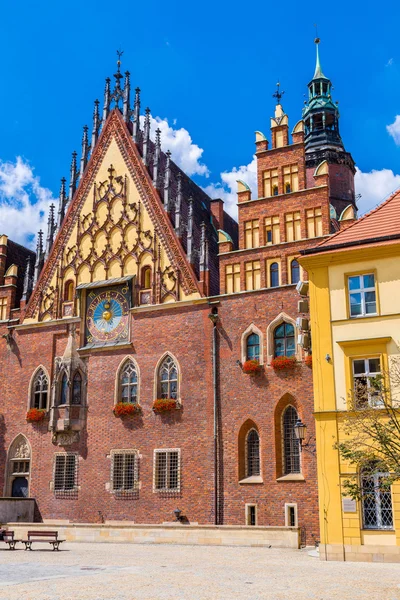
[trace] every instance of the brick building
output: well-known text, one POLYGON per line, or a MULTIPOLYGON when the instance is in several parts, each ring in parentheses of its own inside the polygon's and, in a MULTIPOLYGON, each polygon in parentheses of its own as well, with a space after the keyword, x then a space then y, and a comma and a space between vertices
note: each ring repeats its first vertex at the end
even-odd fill
MULTIPOLYGON (((271 148, 264 134, 256 132, 258 195, 254 200, 247 185, 238 181, 238 223, 224 211, 222 200, 212 200, 162 151, 159 132, 150 140, 150 110, 140 119, 140 92, 137 88, 131 109, 129 72, 122 76, 119 62, 113 91, 107 78, 102 116, 96 100, 91 140, 84 127, 80 165, 73 153, 69 189, 62 179, 57 217, 51 207, 46 241, 39 232, 36 255, 1 236, 0 255, 1 364, 0 487, 4 496, 33 496, 41 518, 88 522, 125 520, 144 524, 171 521, 178 507, 190 522, 226 524, 302 525, 309 541, 318 536, 318 513, 311 371, 305 360, 310 353, 308 333, 299 329, 297 281, 305 277, 295 257, 355 218, 354 165, 340 138, 338 112, 330 97, 331 83, 321 72, 317 48, 317 64, 303 116, 289 136, 288 118, 283 109, 278 87, 275 115, 271 120, 271 148), (309 444, 302 452, 293 429, 298 418, 308 425, 309 444)), ((307 330, 306 313, 300 325, 307 330)))

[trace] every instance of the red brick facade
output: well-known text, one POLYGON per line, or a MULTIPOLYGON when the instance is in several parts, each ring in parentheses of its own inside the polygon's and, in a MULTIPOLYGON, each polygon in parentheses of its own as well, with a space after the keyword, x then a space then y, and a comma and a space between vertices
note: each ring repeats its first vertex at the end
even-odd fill
MULTIPOLYGON (((0 491, 11 494, 12 473, 9 448, 21 433, 29 441, 29 495, 35 498, 40 518, 88 522, 125 520, 140 523, 160 523, 173 520, 173 511, 179 508, 191 523, 247 524, 246 505, 255 505, 257 525, 290 525, 285 504, 296 505, 298 525, 302 527, 310 544, 318 535, 318 508, 314 440, 312 373, 303 361, 307 353, 296 341, 296 367, 290 371, 275 371, 271 364, 274 354, 274 329, 282 323, 294 324, 298 313, 299 296, 288 269, 299 252, 321 240, 308 234, 307 210, 320 209, 319 236, 330 234, 330 170, 307 175, 302 131, 296 131, 290 146, 287 124, 273 126, 271 150, 266 140, 257 141, 259 199, 252 200, 248 190, 240 188, 238 226, 224 213, 221 201, 208 202, 201 196, 204 207, 221 233, 218 257, 202 232, 193 236, 201 242, 199 266, 187 273, 198 278, 201 299, 185 302, 175 302, 157 305, 155 294, 150 305, 131 308, 130 341, 123 347, 77 350, 83 339, 84 318, 77 316, 36 323, 24 323, 25 295, 19 303, 2 279, 0 297, 9 297, 9 309, 0 325, 0 359, 1 410, 0 433, 0 491), (142 412, 127 418, 116 418, 113 413, 114 401, 120 397, 117 376, 122 360, 131 355, 138 369, 138 399, 142 412), (85 398, 82 407, 50 405, 60 392, 56 377, 63 360, 78 361, 85 376, 85 398), (151 407, 159 394, 157 365, 167 353, 175 360, 178 373, 178 405, 172 412, 156 414, 151 407), (307 426, 307 445, 300 454, 300 468, 291 472, 283 467, 286 455, 283 416, 290 405, 307 426), (158 449, 180 449, 180 491, 161 492, 154 489, 154 451, 158 449), (137 488, 123 495, 110 490, 112 450, 137 450, 137 488), (32 404, 32 376, 41 365, 49 380, 48 406, 52 406, 41 423, 26 423, 26 412, 32 404), (54 454, 67 452, 77 454, 77 477, 73 491, 58 494, 54 488, 54 454), (244 373, 247 334, 258 333, 260 343, 259 372, 254 376, 244 373), (259 472, 249 476, 247 434, 254 429, 259 435, 259 472), (277 193, 264 198, 263 172, 276 169, 278 173, 277 193), (233 264, 240 264, 240 289, 226 290, 226 267, 233 264), (248 261, 260 262, 260 277, 254 290, 248 289, 245 270, 248 261), (265 239, 265 219, 279 216, 279 241, 265 239), (246 249, 245 222, 258 220, 258 243, 246 249), (287 192, 283 167, 297 165, 296 191, 287 192), (299 226, 293 241, 287 239, 286 214, 299 213, 299 226), (275 288, 268 276, 270 262, 280 261, 279 282, 275 288), (65 419, 65 432, 78 431, 79 437, 66 442, 54 424, 65 419), (219 294, 210 295, 219 281, 219 294)), ((192 250, 187 232, 175 239, 180 258, 192 250)), ((1 247, 0 265, 6 265, 10 243, 1 247)), ((40 278, 32 297, 39 303, 43 287, 40 278)), ((169 210, 168 236, 173 236, 174 212, 169 210)), ((109 117, 123 131, 122 118, 113 113, 109 117)), ((199 232, 205 231, 197 214, 194 219, 199 232)), ((66 217, 78 209, 74 199, 66 217)), ((189 224, 194 201, 188 201, 189 224)), ((83 196, 85 178, 76 192, 83 196)), ((152 190, 153 202, 162 195, 152 190)), ((56 264, 55 248, 49 259, 56 264)), ((123 134, 130 134, 129 124, 123 134)))

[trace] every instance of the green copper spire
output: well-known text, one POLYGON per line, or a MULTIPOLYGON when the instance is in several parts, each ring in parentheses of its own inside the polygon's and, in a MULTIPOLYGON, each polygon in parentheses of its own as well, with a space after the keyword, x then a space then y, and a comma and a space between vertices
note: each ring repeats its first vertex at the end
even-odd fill
POLYGON ((315 72, 313 78, 313 79, 322 78, 327 79, 323 73, 321 68, 319 54, 319 48, 320 38, 316 37, 318 38, 315 38, 316 50, 316 65, 315 72))

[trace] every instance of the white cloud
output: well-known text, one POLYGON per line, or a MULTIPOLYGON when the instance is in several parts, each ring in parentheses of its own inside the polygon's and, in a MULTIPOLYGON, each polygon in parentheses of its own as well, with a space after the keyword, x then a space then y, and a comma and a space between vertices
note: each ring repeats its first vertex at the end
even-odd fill
POLYGON ((400 115, 397 115, 394 122, 391 124, 386 126, 386 128, 388 132, 394 140, 396 144, 396 145, 400 145, 400 115))
POLYGON ((14 241, 33 248, 35 244, 35 236, 39 229, 43 230, 46 237, 47 229, 47 222, 49 206, 52 202, 57 203, 54 199, 50 190, 41 186, 39 177, 35 176, 32 168, 28 162, 24 161, 21 157, 17 157, 16 162, 0 162, 0 233, 4 233, 14 241))
MULTIPOLYGON (((201 158, 203 154, 204 150, 194 143, 188 131, 184 128, 175 129, 169 125, 168 120, 157 117, 151 117, 151 131, 150 136, 153 141, 155 138, 155 132, 158 127, 161 131, 161 141, 163 152, 170 150, 173 161, 186 173, 190 176, 194 175, 209 176, 209 171, 206 165, 201 162, 201 158)), ((143 128, 143 123, 144 117, 142 117, 141 125, 143 128)), ((172 123, 176 125, 176 119, 172 123)))
POLYGON ((392 66, 394 63, 394 59, 392 58, 390 58, 386 64, 385 66, 388 67, 392 66))
POLYGON ((364 173, 357 168, 355 178, 355 184, 356 194, 361 194, 361 198, 358 202, 359 212, 361 214, 365 213, 384 201, 390 194, 400 187, 400 174, 395 175, 391 169, 374 170, 364 173))
POLYGON ((213 198, 221 198, 225 203, 224 208, 231 216, 237 220, 237 180, 241 180, 248 184, 251 190, 253 199, 257 197, 257 163, 255 155, 252 161, 247 165, 240 166, 239 168, 234 167, 231 171, 225 171, 220 174, 221 182, 216 183, 212 183, 202 188, 213 198))

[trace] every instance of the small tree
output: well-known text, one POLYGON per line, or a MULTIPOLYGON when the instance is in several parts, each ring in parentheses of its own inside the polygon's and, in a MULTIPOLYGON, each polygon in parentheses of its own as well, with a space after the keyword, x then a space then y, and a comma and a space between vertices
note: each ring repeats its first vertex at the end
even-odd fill
MULTIPOLYGON (((335 444, 342 458, 351 465, 355 465, 358 472, 367 466, 369 475, 387 473, 386 477, 380 477, 380 488, 389 489, 391 484, 400 479, 400 367, 399 362, 393 360, 388 373, 378 375, 374 377, 365 377, 357 378, 354 388, 349 394, 347 403, 348 409, 340 420, 341 437, 342 441, 335 444)), ((352 478, 344 481, 344 494, 356 499, 361 498, 362 490, 358 476, 354 474, 352 478)))

